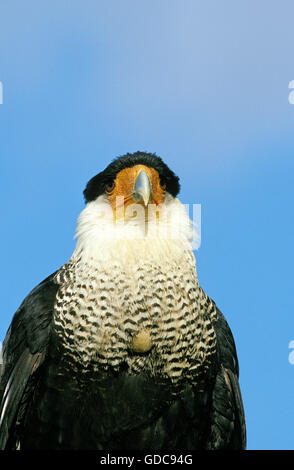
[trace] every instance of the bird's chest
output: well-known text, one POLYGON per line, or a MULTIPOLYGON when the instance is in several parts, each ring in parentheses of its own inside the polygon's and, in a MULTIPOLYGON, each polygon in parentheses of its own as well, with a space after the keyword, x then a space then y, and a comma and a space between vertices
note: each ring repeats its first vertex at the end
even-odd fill
POLYGON ((66 359, 72 364, 78 364, 98 371, 111 369, 115 371, 125 366, 132 375, 144 371, 152 374, 170 378, 175 382, 184 375, 193 375, 208 362, 209 358, 214 354, 215 336, 211 320, 207 313, 207 301, 197 283, 194 263, 177 263, 170 261, 162 264, 149 262, 129 266, 125 263, 114 262, 106 267, 92 263, 84 263, 59 275, 63 278, 57 295, 54 319, 54 328, 66 359))

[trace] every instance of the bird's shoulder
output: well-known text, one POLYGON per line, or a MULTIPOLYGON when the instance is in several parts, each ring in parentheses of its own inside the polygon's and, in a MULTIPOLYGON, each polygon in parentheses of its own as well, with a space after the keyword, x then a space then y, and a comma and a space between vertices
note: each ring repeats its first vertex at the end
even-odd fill
POLYGON ((56 279, 56 271, 41 282, 27 295, 14 315, 4 340, 2 350, 2 361, 0 373, 0 409, 1 420, 0 424, 1 432, 0 447, 4 445, 9 435, 9 430, 16 415, 19 407, 22 396, 31 378, 42 363, 45 357, 50 335, 50 328, 53 316, 54 303, 58 286, 56 279))
POLYGON ((219 359, 222 363, 224 367, 232 371, 239 377, 239 365, 237 353, 236 346, 233 334, 231 329, 223 313, 216 306, 216 316, 214 326, 216 332, 217 344, 217 352, 219 359))
POLYGON ((246 447, 246 431, 244 410, 239 383, 239 367, 238 358, 235 341, 230 327, 224 315, 216 305, 214 301, 210 299, 210 308, 214 308, 213 321, 212 319, 216 339, 216 343, 214 367, 215 373, 215 380, 212 393, 212 408, 210 434, 207 445, 209 449, 220 448, 243 449, 246 447))
POLYGON ((14 364, 24 347, 28 347, 32 354, 41 351, 44 346, 45 338, 48 332, 48 327, 52 319, 53 308, 57 290, 59 286, 56 280, 56 275, 58 271, 56 271, 41 282, 27 295, 15 313, 13 317, 5 338, 3 344, 3 360, 4 364, 10 363, 14 364))

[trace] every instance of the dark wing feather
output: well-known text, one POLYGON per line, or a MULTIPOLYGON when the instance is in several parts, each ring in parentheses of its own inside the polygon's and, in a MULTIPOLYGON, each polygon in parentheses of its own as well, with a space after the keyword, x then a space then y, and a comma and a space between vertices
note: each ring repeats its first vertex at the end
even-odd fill
POLYGON ((33 390, 34 382, 33 377, 45 358, 50 335, 50 329, 55 299, 58 286, 54 281, 54 273, 37 286, 25 299, 15 314, 3 344, 3 361, 0 380, 0 449, 5 449, 9 441, 16 440, 16 427, 25 411, 26 406, 33 390))
POLYGON ((210 434, 207 447, 210 449, 219 449, 223 448, 230 449, 245 449, 246 445, 246 431, 244 411, 239 384, 239 367, 235 344, 231 331, 222 313, 217 308, 217 320, 215 324, 215 328, 217 339, 217 374, 212 396, 212 409, 210 434))

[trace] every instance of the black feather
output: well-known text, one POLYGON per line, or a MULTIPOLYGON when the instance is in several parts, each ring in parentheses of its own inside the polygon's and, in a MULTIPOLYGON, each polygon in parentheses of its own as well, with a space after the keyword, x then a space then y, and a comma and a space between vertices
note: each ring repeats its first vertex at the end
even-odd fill
POLYGON ((245 449, 246 445, 246 430, 244 409, 238 380, 239 376, 239 367, 235 344, 233 336, 228 324, 225 318, 217 307, 217 320, 215 325, 215 329, 217 336, 217 356, 215 364, 216 368, 216 376, 212 392, 210 432, 206 445, 208 449, 245 449))
POLYGON ((122 170, 140 164, 153 168, 158 172, 161 184, 165 184, 167 192, 169 192, 172 196, 176 197, 180 190, 179 178, 173 173, 160 157, 152 153, 138 152, 131 154, 129 153, 123 156, 121 156, 112 161, 104 170, 92 178, 88 183, 84 191, 84 195, 86 202, 92 201, 105 192, 105 187, 115 179, 117 174, 122 170))
POLYGON ((55 298, 58 287, 53 281, 54 273, 38 285, 25 299, 15 314, 4 341, 3 346, 3 368, 0 379, 0 449, 17 445, 18 427, 17 423, 21 421, 20 417, 26 412, 27 404, 25 397, 31 398, 35 386, 34 376, 40 366, 45 359, 50 338, 50 329, 52 318, 55 298))

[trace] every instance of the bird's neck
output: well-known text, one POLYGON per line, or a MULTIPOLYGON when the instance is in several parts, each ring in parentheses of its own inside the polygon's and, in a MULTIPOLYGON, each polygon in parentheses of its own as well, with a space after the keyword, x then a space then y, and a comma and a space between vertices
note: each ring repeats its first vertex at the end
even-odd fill
POLYGON ((125 220, 114 220, 112 210, 102 196, 95 201, 89 203, 79 216, 76 233, 77 243, 72 259, 106 264, 115 260, 120 263, 127 265, 132 264, 139 265, 145 261, 157 263, 163 260, 181 264, 185 258, 190 260, 194 257, 191 244, 194 234, 191 223, 184 206, 176 199, 170 199, 160 210, 159 214, 149 216, 149 220, 140 216, 125 220))

